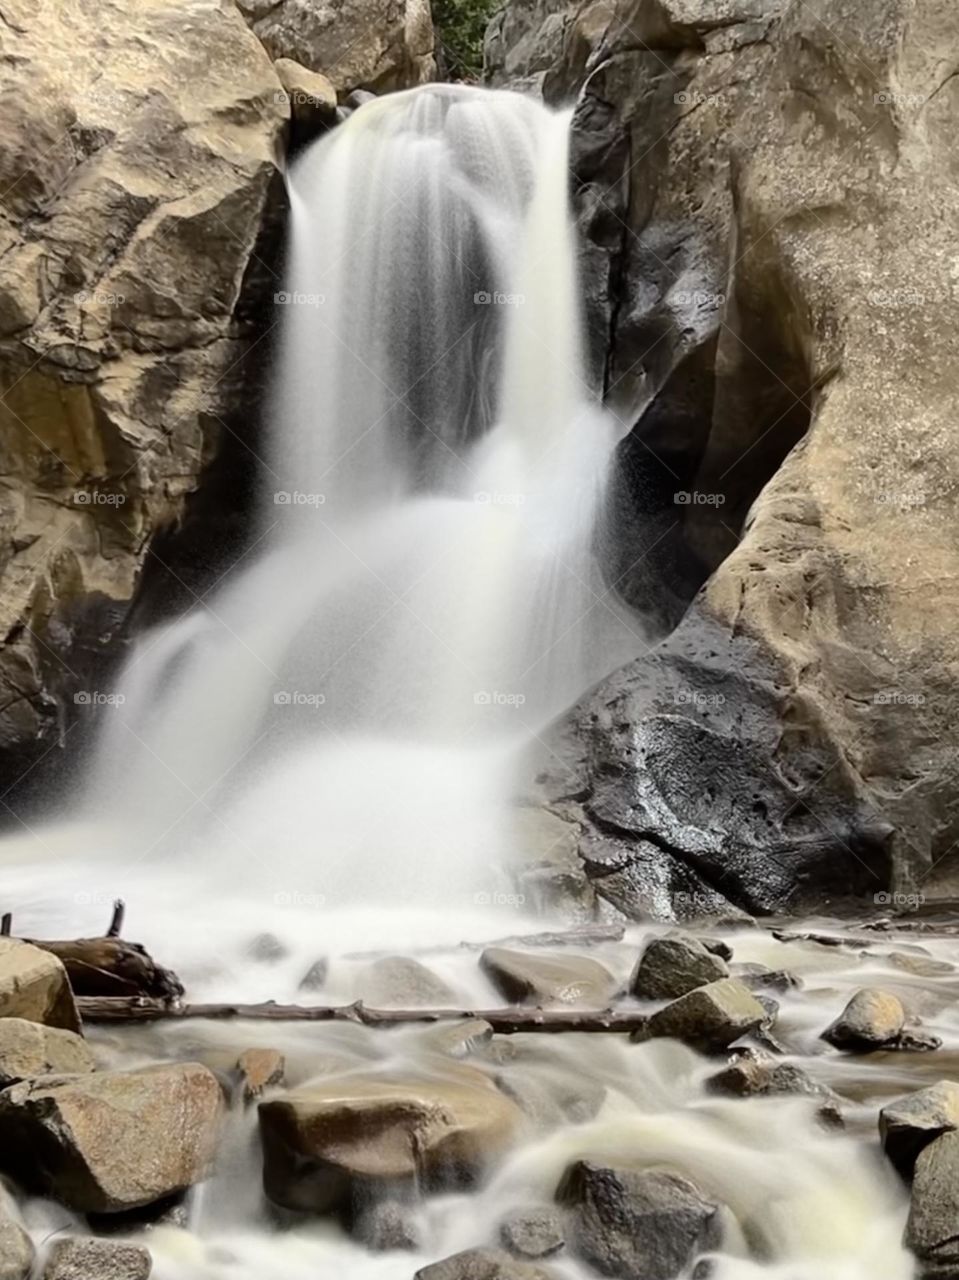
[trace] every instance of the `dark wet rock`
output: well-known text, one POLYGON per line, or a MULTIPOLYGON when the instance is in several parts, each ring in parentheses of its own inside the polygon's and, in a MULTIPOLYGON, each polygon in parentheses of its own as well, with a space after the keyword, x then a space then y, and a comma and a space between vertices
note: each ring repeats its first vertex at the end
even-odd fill
POLYGON ((74 1032, 80 1032, 80 1022, 73 994, 63 964, 50 953, 27 943, 5 937, 0 939, 0 1017, 23 1019, 74 1032))
POLYGON ((150 1252, 142 1246, 105 1240, 78 1237, 57 1240, 51 1247, 43 1272, 42 1280, 149 1280, 152 1264, 150 1252))
POLYGON ((687 1269, 699 1253, 720 1247, 721 1233, 718 1205, 704 1197, 693 1183, 673 1172, 608 1165, 581 1159, 568 1167, 555 1194, 558 1202, 569 1210, 570 1246, 602 1274, 622 1280, 673 1280, 687 1269))
POLYGON ((931 1052, 942 1048, 942 1039, 921 1029, 911 1028, 905 1028, 897 1038, 884 1047, 890 1049, 907 1052, 931 1052))
POLYGON ((959 1235, 955 1226, 959 1218, 959 1132, 952 1131, 938 1137, 922 1150, 915 1163, 909 1215, 904 1239, 905 1243, 916 1255, 924 1276, 933 1276, 948 1280, 959 1274, 959 1235))
POLYGON ((263 932, 252 939, 247 948, 247 954, 251 959, 266 964, 274 964, 286 958, 290 954, 287 946, 274 934, 267 932, 263 932))
POLYGON ((313 962, 298 984, 298 989, 302 991, 320 991, 325 985, 328 975, 329 964, 327 958, 320 958, 313 962))
POLYGON ((243 1052, 239 1057, 236 1065, 240 1076, 244 1102, 250 1104, 259 1098, 267 1088, 279 1086, 284 1082, 285 1072, 285 1058, 279 1051, 268 1048, 252 1048, 243 1052))
POLYGON ((728 976, 729 971, 725 959, 715 954, 700 939, 687 935, 676 935, 652 939, 645 948, 630 980, 629 992, 638 998, 652 1000, 675 999, 697 988, 728 976))
POLYGON ((96 1061, 91 1050, 82 1037, 72 1032, 19 1018, 0 1018, 0 1089, 33 1077, 49 1074, 84 1074, 96 1070, 96 1061))
POLYGON ((713 938, 707 936, 700 939, 700 940, 707 950, 724 961, 729 962, 733 960, 733 949, 728 943, 721 939, 713 938))
POLYGON ((422 1268, 415 1273, 414 1280, 552 1280, 550 1272, 531 1263, 518 1260, 501 1250, 490 1248, 477 1248, 464 1251, 441 1261, 422 1268))
POLYGON ((492 1159, 504 1153, 523 1124, 520 1110, 481 1074, 463 1067, 444 1079, 419 1079, 357 1074, 300 1089, 259 1103, 259 1127, 264 1156, 264 1190, 273 1203, 295 1210, 317 1213, 343 1211, 352 1215, 387 1192, 403 1187, 461 1187, 473 1182, 492 1159))
POLYGON ((0 1095, 0 1158, 6 1171, 30 1191, 51 1196, 78 1212, 116 1213, 153 1203, 195 1184, 209 1174, 216 1148, 222 1107, 220 1087, 213 1073, 198 1063, 185 1063, 143 1068, 126 1072, 98 1072, 84 1076, 46 1077, 12 1086, 0 1095))
POLYGON ((959 1129, 959 1084, 949 1081, 942 1081, 890 1102, 879 1111, 879 1133, 884 1151, 893 1164, 904 1177, 909 1177, 921 1152, 932 1142, 945 1133, 959 1129))
POLYGON ((707 1052, 723 1050, 739 1038, 761 1027, 767 1022, 768 1014, 764 1007, 744 985, 732 978, 726 978, 694 990, 674 1001, 652 1015, 643 1031, 635 1033, 634 1039, 642 1040, 664 1036, 678 1039, 694 1048, 707 1052))
POLYGON ((376 1203, 359 1213, 352 1224, 351 1235, 373 1251, 414 1250, 419 1247, 419 1242, 411 1221, 410 1207, 402 1202, 386 1200, 376 1203))
POLYGON ((480 966, 506 1000, 512 1003, 571 1004, 599 1008, 606 1008, 615 991, 616 982, 611 973, 599 962, 582 956, 536 952, 530 953, 498 948, 487 948, 480 956, 480 966))
POLYGON ((399 1006, 404 1007, 448 1007, 455 1002, 455 992, 426 965, 412 958, 400 956, 388 956, 373 961, 357 978, 357 986, 365 1003, 375 1007, 399 1006))
POLYGON ((890 1045, 897 1040, 904 1027, 905 1013, 902 1004, 896 996, 876 988, 863 988, 852 997, 841 1014, 822 1034, 822 1038, 835 1047, 846 1050, 866 1052, 890 1045))
POLYGON ((500 1224, 500 1239, 504 1248, 514 1256, 530 1259, 538 1259, 558 1253, 565 1245, 565 1233, 562 1218, 556 1209, 548 1207, 535 1207, 512 1214, 500 1224))

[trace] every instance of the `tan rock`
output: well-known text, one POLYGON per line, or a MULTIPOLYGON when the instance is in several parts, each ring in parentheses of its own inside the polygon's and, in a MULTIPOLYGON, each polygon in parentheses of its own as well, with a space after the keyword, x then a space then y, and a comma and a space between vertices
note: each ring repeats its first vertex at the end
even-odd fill
POLYGON ((241 1076, 244 1101, 249 1104, 259 1098, 266 1089, 283 1083, 285 1074, 285 1057, 273 1048, 252 1048, 243 1052, 238 1059, 236 1066, 241 1076))
POLYGON ((42 1280, 149 1280, 152 1268, 151 1255, 147 1249, 139 1245, 109 1240, 77 1237, 56 1240, 51 1249, 44 1268, 42 1280))
POLYGON ((112 1213, 144 1206, 192 1186, 208 1176, 215 1153, 222 1105, 220 1088, 211 1071, 197 1063, 148 1067, 131 1072, 99 1072, 88 1076, 50 1077, 13 1086, 0 1095, 0 1156, 7 1171, 27 1188, 53 1197, 78 1212, 112 1213))
POLYGON ((681 1040, 692 1047, 708 1052, 721 1050, 768 1020, 767 1011, 746 987, 735 979, 727 978, 697 988, 669 1004, 651 1016, 644 1032, 637 1035, 637 1039, 666 1036, 681 1040))
POLYGON ((91 1050, 83 1038, 69 1031, 14 1017, 2 1017, 0 1021, 0 1089, 30 1078, 48 1074, 84 1074, 96 1070, 96 1060, 91 1050))
POLYGON ((280 80, 293 119, 303 123, 328 122, 334 118, 337 102, 336 90, 330 81, 317 71, 311 71, 289 58, 279 58, 273 66, 280 80))
POLYGON ((856 1050, 867 1050, 879 1048, 894 1041, 903 1030, 905 1019, 904 1009, 898 997, 888 992, 874 988, 864 988, 853 996, 837 1019, 822 1034, 822 1038, 837 1048, 856 1050))
POLYGON ((81 1029, 79 1016, 64 966, 56 957, 30 944, 7 938, 0 938, 0 1018, 17 1018, 77 1032, 81 1029))
POLYGON ((579 1005, 605 1009, 615 991, 616 982, 612 974, 600 963, 590 958, 562 953, 523 952, 500 948, 487 948, 480 957, 480 967, 509 1002, 524 1003, 579 1005))

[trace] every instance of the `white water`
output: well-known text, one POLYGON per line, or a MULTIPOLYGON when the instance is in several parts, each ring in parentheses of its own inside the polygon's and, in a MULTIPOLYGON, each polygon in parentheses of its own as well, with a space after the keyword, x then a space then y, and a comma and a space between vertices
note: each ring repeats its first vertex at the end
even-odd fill
MULTIPOLYGON (((102 743, 71 820, 27 834, 6 847, 5 900, 21 933, 59 935, 101 931, 114 895, 128 901, 128 931, 181 973, 192 998, 293 999, 299 978, 320 954, 332 960, 324 1003, 364 994, 358 949, 406 949, 535 928, 509 877, 516 842, 509 805, 526 748, 583 689, 641 648, 637 623, 616 606, 596 571, 593 542, 615 430, 583 389, 574 248, 567 204, 566 118, 512 95, 437 87, 369 104, 299 161, 290 177, 292 258, 278 313, 284 327, 257 542, 221 585, 184 618, 140 641, 102 718, 102 743), (265 929, 280 937, 288 954, 271 965, 250 959, 247 943, 265 929)), ((414 1211, 423 1244, 419 1254, 368 1254, 327 1221, 275 1230, 260 1198, 251 1118, 236 1115, 217 1177, 195 1197, 192 1230, 150 1233, 157 1280, 407 1280, 422 1263, 495 1238, 498 1219, 519 1203, 549 1198, 569 1158, 602 1153, 669 1165, 694 1176, 730 1208, 721 1280, 907 1280, 912 1268, 899 1243, 906 1204, 900 1187, 862 1137, 822 1133, 804 1101, 740 1104, 703 1097, 704 1062, 675 1044, 628 1045, 613 1037, 559 1037, 540 1047, 550 1064, 523 1070, 600 1083, 607 1098, 597 1117, 580 1125, 532 1125, 523 1142, 475 1194, 427 1198, 414 1211), (763 1244, 751 1261, 745 1233, 763 1244)), ((435 1072, 456 1070, 427 1047, 422 1032, 195 1025, 99 1036, 105 1058, 127 1066, 165 1054, 227 1065, 243 1047, 268 1042, 287 1053, 293 1080, 364 1067, 435 1072)), ((471 954, 452 950, 429 962, 467 1007, 498 1003, 471 954)), ((64 1211, 35 1202, 26 1209, 38 1236, 67 1224, 64 1211)), ((828 1021, 826 999, 789 1009, 800 1035, 804 1018, 828 1021)), ((623 978, 636 953, 634 944, 598 953, 623 978)), ((588 1272, 569 1258, 547 1264, 558 1277, 581 1280, 588 1272)), ((738 959, 753 957, 748 936, 736 939, 738 959)))

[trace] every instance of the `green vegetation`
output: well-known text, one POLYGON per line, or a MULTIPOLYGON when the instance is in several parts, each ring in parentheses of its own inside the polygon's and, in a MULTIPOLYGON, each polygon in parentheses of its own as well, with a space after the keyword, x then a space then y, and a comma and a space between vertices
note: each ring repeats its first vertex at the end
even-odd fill
POLYGON ((483 60, 483 40, 486 26, 496 10, 501 6, 502 0, 432 0, 432 13, 437 35, 437 58, 441 75, 449 81, 475 81, 481 79, 483 60))

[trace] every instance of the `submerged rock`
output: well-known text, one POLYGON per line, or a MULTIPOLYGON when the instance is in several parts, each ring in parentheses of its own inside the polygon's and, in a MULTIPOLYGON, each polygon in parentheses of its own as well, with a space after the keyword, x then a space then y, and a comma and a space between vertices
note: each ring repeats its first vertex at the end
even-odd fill
POLYGON ((949 1081, 941 1081, 934 1085, 888 1103, 879 1112, 879 1134, 884 1151, 898 1171, 905 1177, 909 1177, 921 1152, 932 1142, 945 1133, 959 1129, 959 1084, 949 1081))
POLYGON ((500 1224, 500 1241, 509 1253, 522 1258, 537 1259, 555 1254, 565 1246, 565 1234, 562 1219, 557 1210, 549 1207, 535 1207, 512 1214, 500 1224))
POLYGON ((455 1002, 455 994, 447 984, 425 965, 410 957, 390 956, 377 959, 362 972, 358 980, 358 988, 365 1003, 375 1007, 397 1006, 410 1008, 417 1007, 448 1007, 455 1002))
POLYGON ((426 1187, 458 1187, 470 1184, 491 1159, 505 1151, 522 1123, 521 1112, 480 1073, 460 1067, 454 1079, 414 1079, 369 1075, 349 1076, 262 1102, 259 1106, 259 1126, 264 1155, 264 1189, 272 1202, 291 1209, 319 1213, 341 1210, 351 1214, 388 1189, 416 1184, 426 1187))
POLYGON ((752 991, 767 989, 781 993, 801 989, 803 980, 788 970, 772 970, 763 965, 754 963, 744 963, 734 967, 733 975, 752 991))
POLYGON ((414 1280, 552 1280, 551 1273, 537 1266, 513 1258, 505 1252, 491 1248, 476 1248, 461 1252, 443 1260, 420 1269, 415 1274, 414 1280))
POLYGON ((329 964, 327 958, 320 958, 313 962, 298 984, 298 989, 302 991, 318 991, 323 988, 327 980, 329 964))
POLYGON ((0 1018, 19 1018, 75 1032, 80 1032, 80 1021, 72 991, 63 964, 50 953, 24 942, 0 937, 0 1018))
POLYGON ((245 1051, 239 1056, 236 1066, 241 1078, 244 1101, 249 1104, 258 1099, 267 1088, 277 1086, 283 1083, 285 1075, 285 1058, 279 1051, 268 1048, 252 1048, 245 1051))
POLYGON ((949 1280, 959 1273, 959 1235, 955 1226, 959 1220, 959 1132, 948 1132, 932 1141, 919 1155, 915 1163, 910 1208, 904 1242, 916 1255, 923 1268, 923 1274, 949 1280))
POLYGON ((149 1280, 152 1264, 150 1252, 142 1246, 99 1239, 81 1238, 69 1238, 56 1241, 51 1248, 43 1273, 42 1280, 149 1280))
POLYGON ((902 1032, 905 1020, 905 1014, 902 1004, 896 996, 876 988, 864 988, 856 993, 839 1016, 822 1034, 821 1038, 836 1047, 853 1051, 868 1051, 890 1045, 902 1032))
POLYGON ((730 977, 695 989, 654 1013, 643 1030, 634 1034, 635 1041, 659 1037, 672 1037, 704 1052, 723 1050, 742 1036, 768 1023, 769 1015, 766 1009, 743 984, 730 977))
POLYGON ((816 1082, 801 1068, 792 1064, 777 1062, 763 1055, 751 1052, 740 1056, 706 1081, 706 1089, 713 1093, 744 1097, 784 1094, 804 1095, 836 1100, 837 1096, 828 1086, 816 1082))
POLYGON ((448 1054, 455 1058, 465 1057, 489 1044, 493 1037, 493 1028, 489 1023, 481 1019, 471 1018, 459 1022, 443 1024, 426 1032, 421 1038, 421 1043, 432 1050, 448 1054))
POLYGON ((572 1004, 598 1008, 605 1008, 617 988, 612 974, 600 963, 587 957, 553 953, 530 953, 498 948, 489 948, 481 954, 480 966, 505 999, 513 1003, 572 1004))
POLYGON ((206 1177, 214 1159, 222 1105, 220 1088, 214 1075, 199 1063, 186 1063, 151 1067, 127 1072, 100 1072, 85 1076, 47 1077, 13 1086, 0 1094, 0 1161, 7 1172, 31 1191, 51 1196, 77 1212, 114 1213, 147 1205, 185 1189, 206 1177))
POLYGON ((419 1247, 419 1242, 410 1220, 409 1206, 397 1201, 382 1201, 359 1213, 352 1225, 351 1232, 354 1238, 374 1251, 413 1250, 419 1247))
POLYGON ((0 1089, 30 1078, 48 1074, 84 1074, 96 1070, 96 1063, 93 1053, 83 1038, 73 1032, 14 1017, 0 1018, 0 1089))
POLYGON ((654 939, 648 943, 630 980, 629 992, 638 998, 652 1000, 675 999, 695 989, 728 976, 729 971, 724 958, 716 954, 697 938, 686 935, 674 935, 654 939))
POLYGON ((720 1247, 721 1235, 718 1204, 704 1197, 693 1183, 673 1172, 610 1165, 581 1159, 568 1167, 556 1192, 557 1201, 570 1211, 571 1246, 600 1273, 622 1280, 673 1280, 689 1268, 699 1253, 720 1247))

